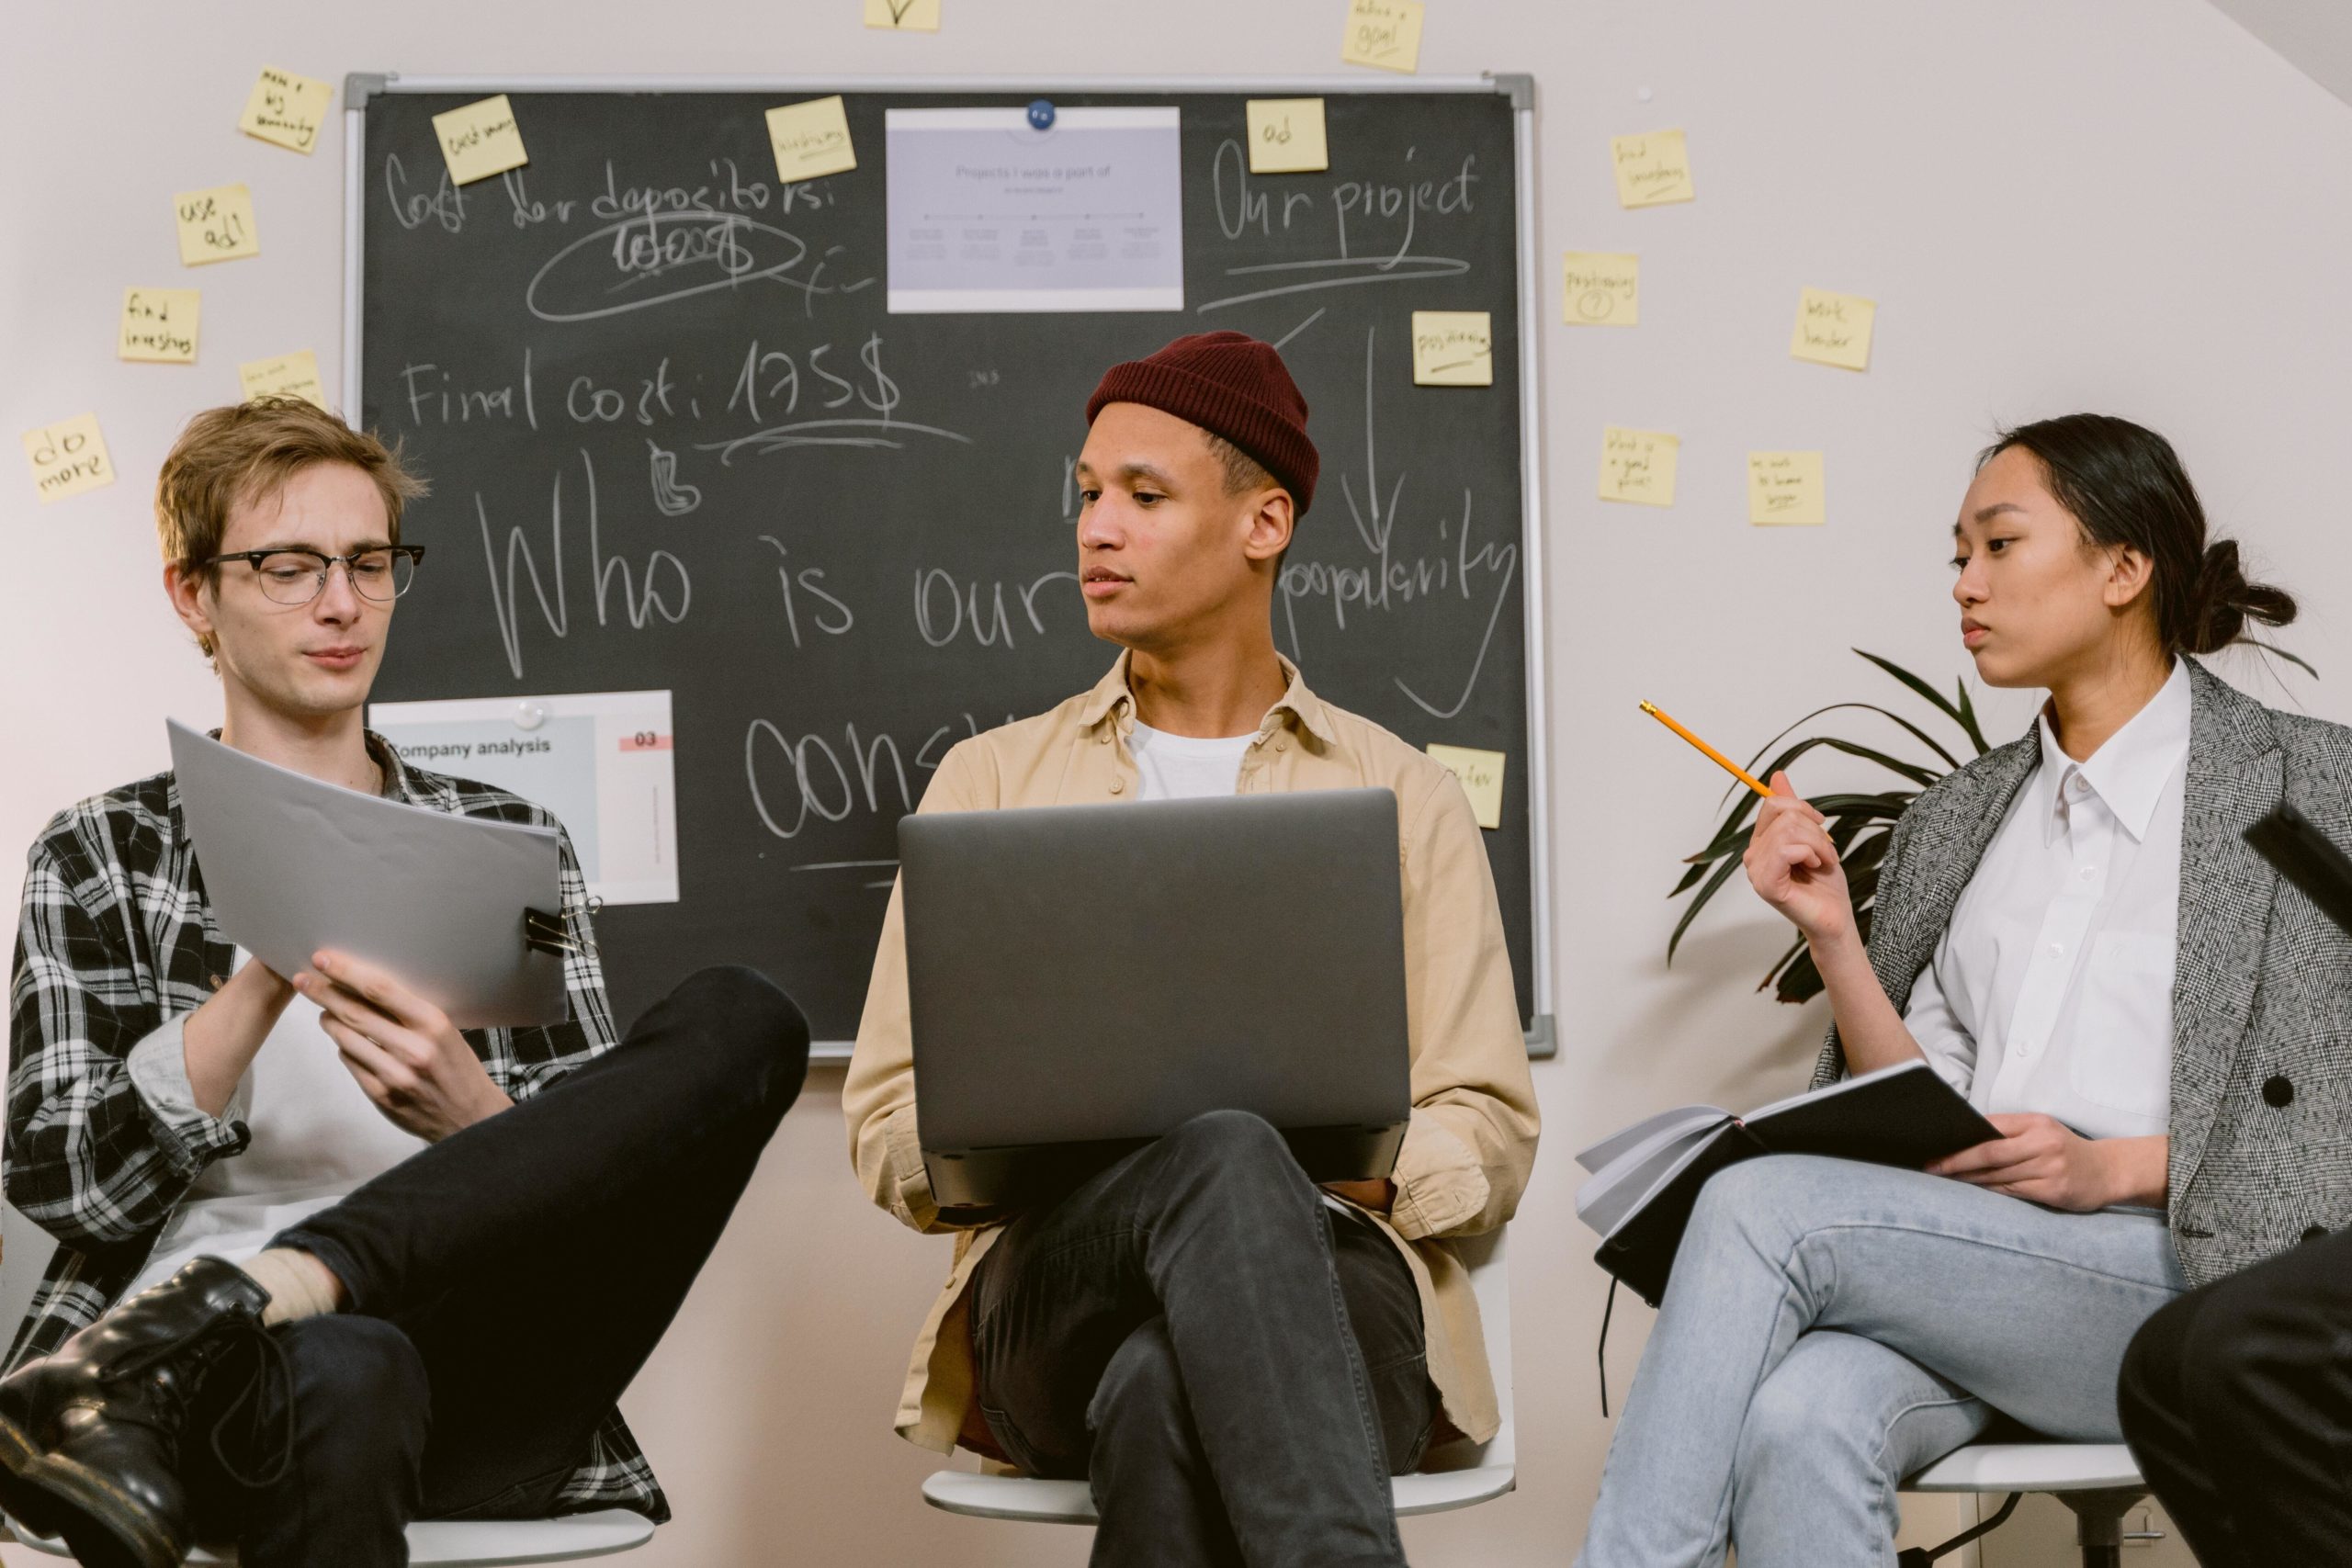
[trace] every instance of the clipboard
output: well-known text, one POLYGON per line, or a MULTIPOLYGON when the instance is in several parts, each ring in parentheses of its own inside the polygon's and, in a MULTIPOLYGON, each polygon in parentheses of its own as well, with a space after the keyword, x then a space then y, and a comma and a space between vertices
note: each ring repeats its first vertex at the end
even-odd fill
POLYGON ((2338 926, 2352 932, 2352 856, 2328 837, 2295 807, 2284 804, 2244 831, 2243 838, 2289 882, 2312 900, 2338 926))

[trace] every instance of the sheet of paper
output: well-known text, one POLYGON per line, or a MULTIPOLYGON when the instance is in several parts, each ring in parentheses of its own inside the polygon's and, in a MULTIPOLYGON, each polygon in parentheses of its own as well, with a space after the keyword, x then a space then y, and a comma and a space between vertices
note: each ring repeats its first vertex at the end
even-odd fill
POLYGON ((764 118, 780 182, 787 183, 847 172, 857 166, 842 98, 839 95, 768 109, 764 118))
POLYGON ((1612 138, 1611 147, 1618 194, 1622 208, 1638 208, 1693 200, 1694 191, 1684 131, 1679 129, 1612 138))
POLYGON ((1351 0, 1341 53, 1342 62, 1409 73, 1417 70, 1424 8, 1421 0, 1351 0))
POLYGON ((194 265, 259 254, 259 245, 250 193, 246 186, 238 184, 177 194, 174 199, 180 255, 184 265, 194 265))
POLYGON ((1679 437, 1671 434, 1613 426, 1604 428, 1603 450, 1599 482, 1599 496, 1600 500, 1661 506, 1673 504, 1679 437))
POLYGON ((408 762, 432 771, 478 780, 513 791, 553 811, 570 834, 592 897, 611 904, 674 903, 680 898, 671 693, 650 691, 372 704, 368 721, 408 762))
POLYGON ((907 31, 938 32, 940 26, 941 0, 864 0, 863 10, 866 28, 907 31))
POLYGON ((458 816, 327 784, 242 753, 174 721, 166 721, 177 790, 211 907, 223 934, 282 976, 309 967, 313 953, 330 947, 380 964, 464 1027, 552 1023, 568 1011, 561 958, 526 947, 522 930, 526 908, 560 915, 558 836, 548 829, 458 816))
POLYGON ((246 134, 307 154, 314 150, 334 91, 330 83, 265 66, 249 97, 238 126, 246 134))
POLYGON ((1626 253, 1597 253, 1566 252, 1564 265, 1564 320, 1570 325, 1633 326, 1638 323, 1638 254, 1626 253))
POLYGON ((1760 525, 1820 525, 1826 523, 1826 494, 1824 481, 1824 453, 1815 451, 1759 451, 1747 454, 1750 523, 1760 525))
POLYGON ((1258 174, 1272 174, 1325 171, 1329 165, 1325 127, 1325 106, 1322 98, 1250 99, 1245 106, 1250 172, 1258 174))
POLYGON ((503 94, 431 117, 450 177, 461 186, 526 164, 529 162, 520 129, 506 95, 503 94))
POLYGON ((1045 132, 1029 126, 1024 108, 891 109, 885 111, 889 312, 1181 310, 1184 305, 1179 112, 1175 107, 1064 107, 1045 132))
POLYGON ((246 400, 266 396, 290 396, 308 400, 322 409, 332 410, 320 378, 315 353, 307 349, 288 355, 243 363, 238 367, 243 396, 246 400))
POLYGON ((1431 743, 1425 748, 1428 754, 1456 775, 1469 797, 1478 824, 1484 829, 1496 829, 1501 827, 1502 798, 1507 756, 1501 752, 1431 743))
POLYGON ((1791 352, 1794 357, 1833 367, 1860 370, 1868 367, 1877 303, 1866 298, 1808 288, 1802 289, 1798 314, 1792 333, 1791 352))
POLYGON ((1490 311, 1419 311, 1412 313, 1414 380, 1417 385, 1485 387, 1493 385, 1492 341, 1490 311))
POLYGON ((95 413, 88 413, 24 433, 22 441, 40 500, 46 502, 74 495, 114 482, 115 473, 95 413))
POLYGON ((192 364, 196 362, 200 303, 199 290, 193 289, 128 288, 119 326, 119 358, 132 361, 192 364))

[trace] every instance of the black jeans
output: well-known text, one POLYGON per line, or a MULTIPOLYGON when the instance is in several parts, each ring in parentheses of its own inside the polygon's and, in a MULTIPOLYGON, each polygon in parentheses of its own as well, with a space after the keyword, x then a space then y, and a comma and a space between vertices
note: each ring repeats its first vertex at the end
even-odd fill
POLYGON ((2190 1292, 2154 1314, 2132 1341, 2121 1373, 2118 1403, 2125 1436, 2146 1477, 2204 1568, 2269 1568, 2352 1564, 2352 1232, 2312 1241, 2227 1279, 2190 1292))
MULTIPOLYGON (((294 1376, 290 1392, 261 1379, 259 1422, 231 1422, 233 1431, 292 1432, 291 1462, 276 1483, 249 1491, 231 1481, 207 1440, 212 1420, 192 1423, 186 1474, 201 1536, 236 1539, 247 1568, 303 1564, 366 1568, 406 1562, 402 1529, 412 1517, 541 1517, 674 1315, 806 1076, 808 1026, 790 998, 752 969, 711 967, 691 976, 639 1019, 622 1043, 534 1098, 418 1153, 274 1241, 318 1257, 346 1287, 347 1312, 277 1328, 294 1376)), ((225 1457, 245 1475, 266 1474, 277 1456, 232 1437, 225 1457)))
POLYGON ((1368 1223, 1330 1211, 1271 1125, 1244 1112, 1204 1114, 1099 1174, 1059 1201, 1015 1219, 983 1258, 972 1281, 972 1335, 982 1409, 1001 1447, 1024 1472, 1089 1481, 1101 1519, 1091 1561, 1125 1568, 1250 1563, 1256 1568, 1403 1564, 1386 1478, 1419 1463, 1435 1417, 1416 1284, 1392 1243, 1368 1223))

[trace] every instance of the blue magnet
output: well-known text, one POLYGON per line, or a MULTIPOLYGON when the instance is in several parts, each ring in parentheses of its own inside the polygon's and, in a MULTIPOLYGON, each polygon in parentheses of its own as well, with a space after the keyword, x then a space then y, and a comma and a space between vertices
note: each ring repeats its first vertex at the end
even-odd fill
POLYGON ((1027 107, 1027 119, 1033 128, 1040 131, 1050 130, 1056 119, 1056 108, 1050 100, 1040 98, 1031 102, 1027 107))

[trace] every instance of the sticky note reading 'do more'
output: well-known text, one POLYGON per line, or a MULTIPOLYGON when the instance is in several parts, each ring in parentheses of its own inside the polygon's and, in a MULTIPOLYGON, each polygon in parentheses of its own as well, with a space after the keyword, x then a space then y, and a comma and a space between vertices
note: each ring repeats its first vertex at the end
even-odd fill
POLYGON ((940 27, 941 0, 863 0, 864 25, 868 28, 892 30, 938 32, 940 27))
POLYGON ((1600 500, 1670 507, 1674 499, 1679 437, 1668 433, 1609 426, 1604 428, 1604 442, 1598 491, 1600 500))
POLYGON ((1329 165, 1323 98, 1299 98, 1295 99, 1250 99, 1245 103, 1250 171, 1265 174, 1324 171, 1329 165))
POLYGON ((127 288, 119 328, 118 357, 129 361, 193 364, 196 359, 200 302, 198 289, 127 288))
POLYGON ((1621 206, 1629 209, 1693 200, 1694 191, 1684 130, 1673 130, 1611 138, 1611 156, 1621 206))
POLYGON ((461 186, 526 164, 530 161, 507 96, 503 94, 433 116, 431 119, 451 178, 461 186))
POLYGON ((265 66, 239 120, 239 130, 249 135, 307 154, 313 151, 334 93, 331 84, 265 66))
POLYGON ((1808 288, 1803 289, 1791 346, 1792 356, 1829 366, 1858 370, 1867 369, 1874 324, 1875 302, 1865 298, 1808 288))
POLYGON ((45 502, 65 498, 113 482, 115 473, 94 412, 24 433, 22 442, 34 475, 39 497, 45 502))
POLYGON ((764 116, 780 181, 787 183, 854 170, 856 160, 842 96, 836 96, 769 109, 764 116))
POLYGON ((1412 318, 1415 384, 1419 385, 1484 387, 1493 385, 1490 312, 1481 311, 1414 311, 1412 318))
POLYGON ((1826 521, 1823 452, 1817 451, 1749 452, 1747 459, 1750 523, 1758 525, 1821 525, 1826 521))
POLYGON ((1638 323, 1638 255, 1634 254, 1567 252, 1564 262, 1564 319, 1567 324, 1632 326, 1638 323))
POLYGON ((180 254, 184 265, 194 265, 259 254, 259 246, 250 193, 243 184, 177 194, 174 199, 180 254))
POLYGON ((1507 762, 1506 753, 1432 743, 1426 747, 1427 753, 1456 776, 1469 797, 1476 820, 1483 829, 1495 829, 1501 826, 1503 780, 1507 762))
POLYGON ((243 363, 238 367, 243 397, 248 400, 266 396, 290 396, 303 399, 324 410, 329 408, 318 368, 315 352, 308 349, 288 355, 243 363))
POLYGON ((1416 72, 1424 10, 1421 0, 1351 0, 1341 53, 1342 62, 1409 73, 1416 72))

